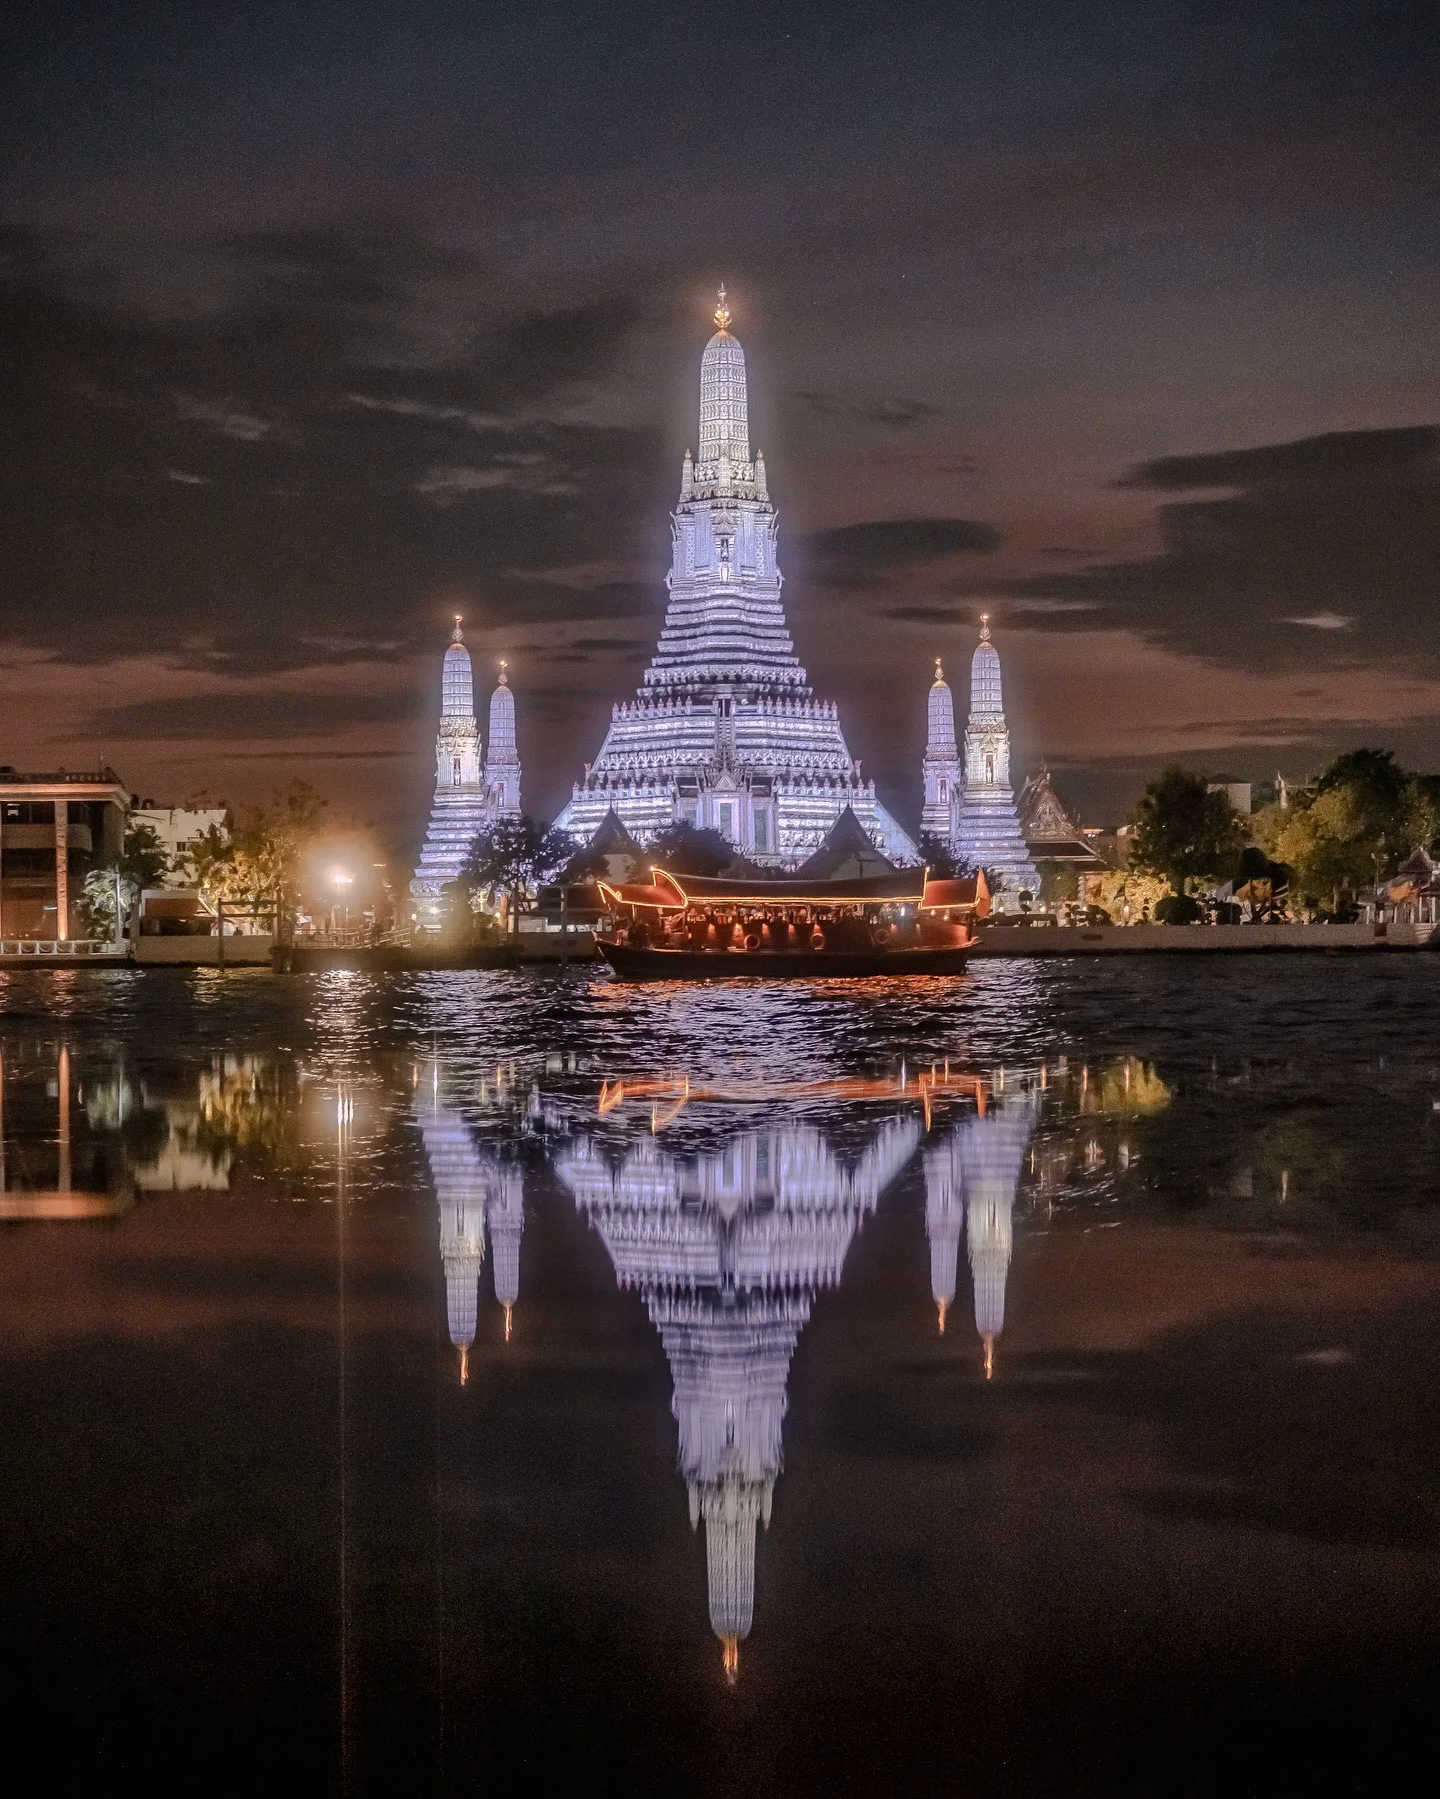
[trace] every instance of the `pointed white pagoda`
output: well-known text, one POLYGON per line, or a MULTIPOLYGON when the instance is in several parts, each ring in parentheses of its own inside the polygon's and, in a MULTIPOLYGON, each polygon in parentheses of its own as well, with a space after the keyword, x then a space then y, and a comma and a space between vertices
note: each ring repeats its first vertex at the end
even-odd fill
POLYGON ((520 813, 520 790, 521 768, 517 747, 514 695, 508 684, 508 665, 502 659, 498 683, 490 698, 488 748, 485 766, 485 780, 496 817, 518 817, 520 813))
POLYGON ((982 616, 979 643, 972 657, 970 711, 964 735, 964 790, 952 842, 955 856, 968 868, 984 868, 990 877, 1000 877, 995 901, 1001 910, 1013 907, 1021 889, 1038 896, 1040 882, 1020 827, 1010 773, 1010 740, 1003 707, 1000 658, 990 639, 988 616, 982 616))
POLYGON ((621 1285, 642 1290, 672 1370, 681 1472, 686 1482, 692 1526, 705 1525, 709 1610, 728 1678, 738 1671, 738 1647, 753 1625, 757 1525, 769 1522, 775 1481, 783 1461, 782 1431, 790 1360, 818 1289, 838 1284, 847 1251, 859 1224, 915 1153, 921 1126, 909 1117, 887 1120, 853 1168, 841 1163, 818 1130, 796 1127, 732 1134, 715 1149, 684 1160, 669 1155, 647 1134, 616 1167, 589 1137, 577 1138, 556 1157, 556 1171, 603 1239, 621 1285))
POLYGON ((955 835, 963 787, 963 776, 957 744, 952 690, 944 679, 941 661, 937 658, 935 665, 935 679, 929 694, 927 743, 923 766, 925 796, 921 822, 921 834, 932 836, 951 846, 955 835))
POLYGON ((471 658, 463 640, 461 615, 456 615, 453 637, 443 662, 441 719, 436 742, 436 787, 426 839, 410 888, 420 929, 439 930, 442 921, 444 885, 458 877, 475 835, 492 827, 499 817, 520 813, 520 765, 516 749, 514 700, 503 663, 499 682, 490 702, 490 754, 482 773, 481 741, 475 710, 471 658))
POLYGON ((834 703, 816 700, 794 652, 782 605, 776 521, 762 455, 750 456, 745 353, 731 331, 723 287, 715 317, 718 328, 702 357, 698 459, 686 452, 672 531, 669 601, 659 644, 635 701, 616 706, 602 749, 556 823, 586 841, 612 807, 630 831, 645 838, 680 820, 719 831, 745 855, 766 866, 793 867, 818 847, 844 806, 850 806, 878 848, 894 861, 915 861, 915 844, 879 801, 847 749, 834 703))

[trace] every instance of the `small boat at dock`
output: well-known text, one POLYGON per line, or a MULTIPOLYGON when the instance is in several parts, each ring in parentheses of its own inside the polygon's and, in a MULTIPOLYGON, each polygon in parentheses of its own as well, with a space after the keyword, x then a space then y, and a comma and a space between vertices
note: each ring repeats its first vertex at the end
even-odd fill
POLYGON ((612 933, 599 939, 598 950, 622 981, 950 976, 965 971, 976 919, 988 915, 991 899, 982 873, 964 880, 930 881, 924 869, 905 869, 882 875, 824 881, 764 876, 737 878, 675 875, 656 867, 650 883, 599 886, 615 924, 612 933))

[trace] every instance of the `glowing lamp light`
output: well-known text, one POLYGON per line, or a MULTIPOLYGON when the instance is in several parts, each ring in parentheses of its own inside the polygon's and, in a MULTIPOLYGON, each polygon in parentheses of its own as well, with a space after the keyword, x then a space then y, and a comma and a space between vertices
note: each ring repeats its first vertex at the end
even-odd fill
POLYGON ((354 876, 348 871, 344 869, 336 869, 331 871, 330 880, 335 887, 343 888, 353 884, 354 876))

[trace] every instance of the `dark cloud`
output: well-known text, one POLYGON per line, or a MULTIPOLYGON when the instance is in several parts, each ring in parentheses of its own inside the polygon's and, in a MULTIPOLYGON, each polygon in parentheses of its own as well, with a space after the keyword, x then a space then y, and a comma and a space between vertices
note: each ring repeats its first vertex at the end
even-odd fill
POLYGON ((213 740, 221 743, 247 739, 323 737, 346 727, 391 722, 420 715, 418 696, 403 689, 387 693, 367 694, 275 692, 235 694, 201 694, 143 701, 93 711, 86 720, 83 735, 90 740, 213 740))
POLYGON ((790 397, 808 413, 827 420, 841 419, 902 429, 908 428, 925 419, 938 416, 943 409, 929 403, 895 394, 877 399, 813 391, 796 390, 790 397))
POLYGON ((810 575, 820 584, 834 586, 868 586, 888 572, 908 564, 934 561, 957 554, 983 553, 994 549, 1000 542, 999 532, 986 523, 954 518, 876 520, 813 533, 799 539, 796 548, 810 575))
POLYGON ((1120 479, 1116 486, 1164 491, 1191 491, 1206 488, 1240 488, 1255 492, 1313 492, 1319 489, 1407 485, 1434 486, 1440 475, 1440 427, 1421 426, 1377 431, 1334 432, 1295 441, 1250 449, 1156 459, 1139 465, 1120 479))
POLYGON ((1127 628, 1169 648, 1250 669, 1400 661, 1419 671, 1440 669, 1436 571, 1440 566, 1440 427, 1337 433, 1265 447, 1151 461, 1125 475, 1122 485, 1165 493, 1229 487, 1229 495, 1174 501, 1159 509, 1162 552, 1156 557, 1016 580, 1009 591, 1057 607, 1083 603, 1088 610, 1074 617, 1061 609, 1037 612, 1027 623, 1049 629, 1127 628))
MULTIPOLYGON (((194 285, 196 304, 167 309, 136 298, 127 266, 135 247, 10 231, 0 261, 0 556, 0 635, 82 661, 157 650, 205 665, 248 671, 404 651, 434 639, 436 594, 483 587, 489 617, 532 616, 516 572, 560 570, 591 561, 603 525, 609 551, 626 550, 656 446, 642 430, 575 421, 572 399, 611 369, 636 320, 623 302, 497 317, 493 289, 475 262, 430 251, 405 233, 342 228, 329 232, 251 234, 171 247, 170 297, 194 285)), ((614 597, 570 590, 569 615, 604 614, 614 597)))

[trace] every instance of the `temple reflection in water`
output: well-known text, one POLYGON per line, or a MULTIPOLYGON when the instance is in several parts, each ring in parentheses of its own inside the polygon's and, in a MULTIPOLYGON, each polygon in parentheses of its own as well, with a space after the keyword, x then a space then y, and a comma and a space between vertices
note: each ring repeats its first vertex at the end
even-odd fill
POLYGON ((837 1284, 854 1232, 916 1151, 922 1131, 917 1117, 886 1119, 854 1166, 844 1166, 818 1130, 797 1126, 735 1134, 717 1150, 680 1159, 665 1152, 653 1136, 644 1138, 615 1165, 592 1138, 577 1137, 556 1156, 556 1171, 603 1239, 621 1285, 640 1289, 661 1337, 673 1376, 681 1472, 686 1481, 692 1525, 705 1524, 710 1616, 731 1677, 753 1620, 756 1525, 769 1522, 774 1484, 783 1462, 782 1433, 790 1359, 818 1289, 837 1284))
MULTIPOLYGON (((849 1249, 866 1216, 916 1159, 922 1172, 932 1293, 942 1334, 953 1319, 964 1239, 985 1377, 993 1376, 1013 1248, 1013 1212, 1044 1105, 1052 1100, 1066 1113, 1148 1110, 1166 1097, 1164 1087, 1129 1062, 1104 1076, 1113 1096, 1084 1069, 980 1078, 938 1071, 889 1079, 703 1087, 684 1079, 605 1083, 597 1107, 514 1081, 480 1084, 478 1109, 535 1127, 560 1181, 606 1246, 620 1286, 641 1293, 670 1363, 679 1453, 693 1527, 704 1524, 710 1617, 731 1679, 753 1622, 758 1527, 769 1522, 776 1480, 782 1468, 788 1375, 795 1347, 819 1291, 839 1284, 849 1249), (821 1106, 834 1134, 797 1117, 796 1107, 821 1106), (887 1114, 855 1133, 879 1101, 887 1114), (739 1117, 787 1120, 736 1128, 739 1117)), ((489 1239, 495 1300, 505 1309, 507 1341, 518 1292, 524 1215, 521 1166, 481 1147, 457 1100, 445 1103, 437 1068, 431 1100, 420 1099, 417 1114, 437 1198, 449 1331, 466 1378, 489 1239)), ((1075 1158, 1076 1146, 1058 1140, 1041 1151, 1047 1169, 1075 1158)))
POLYGON ((973 1284, 975 1328, 983 1343, 987 1379, 992 1373, 995 1341, 1004 1328, 1006 1283, 1013 1249, 1013 1209, 1029 1143, 1039 1117, 1041 1095, 1034 1088, 1012 1093, 1001 1105, 992 1104, 957 1124, 944 1139, 925 1150, 926 1228, 930 1247, 932 1288, 942 1333, 956 1293, 960 1235, 964 1229, 973 1284))
POLYGON ((514 1307, 519 1297, 520 1247, 524 1226, 522 1173, 516 1165, 502 1162, 479 1151, 462 1116, 440 1103, 438 1097, 420 1111, 421 1132, 438 1204, 440 1251, 445 1275, 448 1332, 459 1353, 461 1383, 467 1381, 469 1352, 476 1334, 480 1286, 488 1230, 492 1256, 492 1279, 496 1300, 504 1311, 506 1340, 510 1337, 514 1307))

